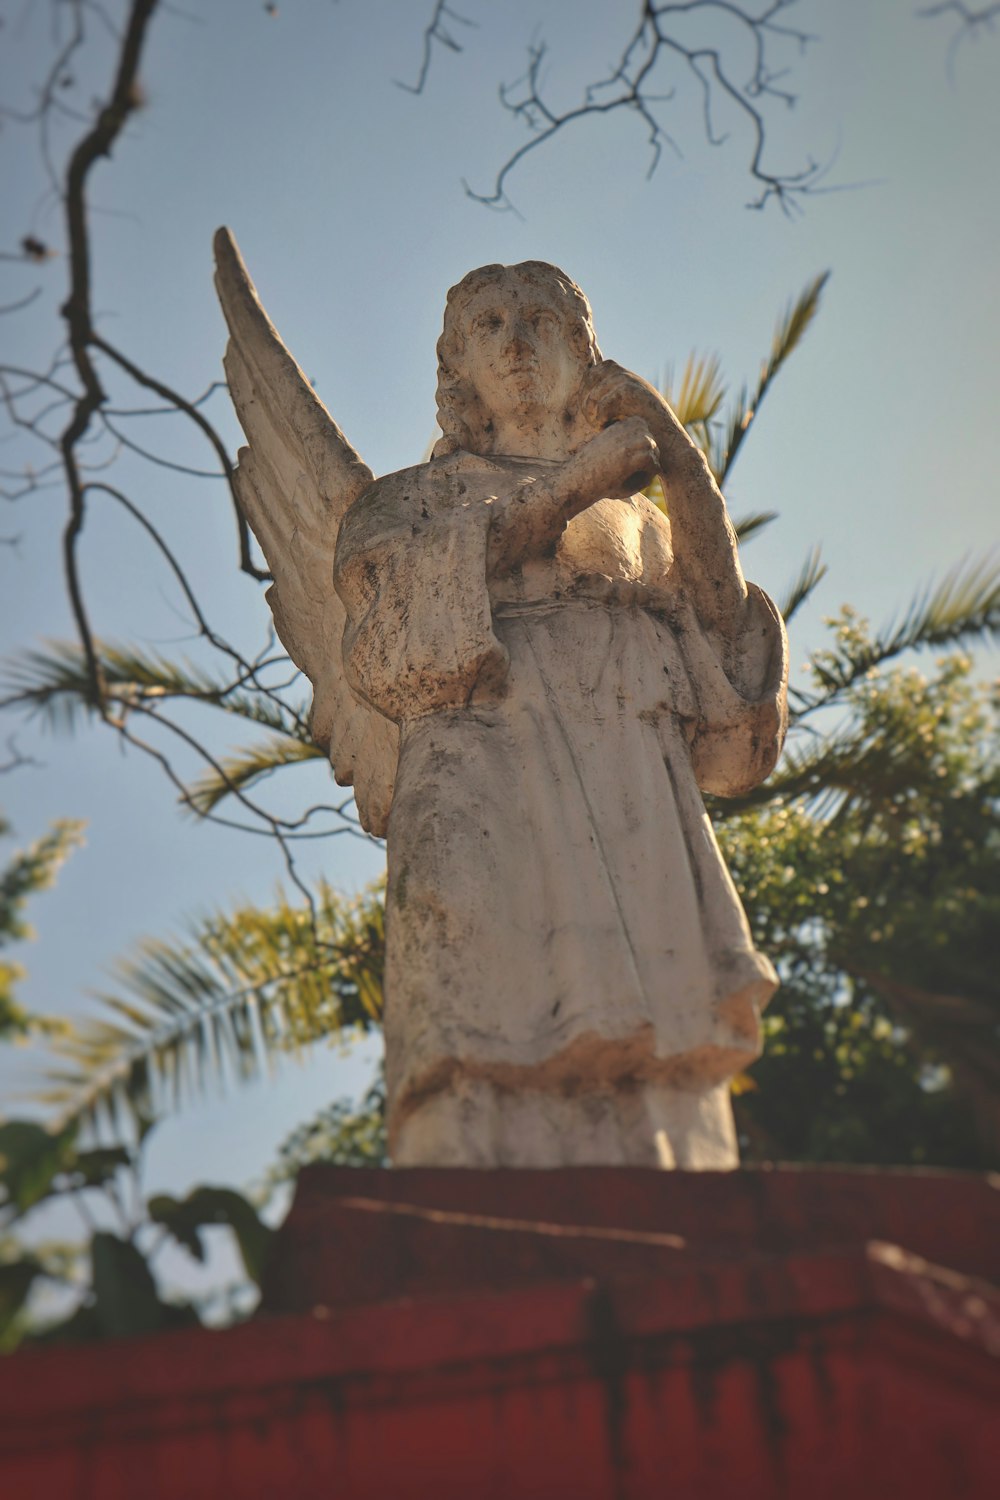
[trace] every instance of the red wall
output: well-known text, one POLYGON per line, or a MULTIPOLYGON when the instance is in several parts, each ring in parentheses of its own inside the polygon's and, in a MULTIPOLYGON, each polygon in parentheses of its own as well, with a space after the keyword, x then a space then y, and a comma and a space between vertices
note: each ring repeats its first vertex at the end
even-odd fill
MULTIPOLYGON (((758 1245, 740 1216, 745 1174, 695 1182, 675 1174, 627 1174, 637 1195, 630 1215, 625 1181, 599 1174, 326 1173, 306 1179, 280 1244, 268 1300, 308 1304, 224 1332, 188 1331, 94 1348, 25 1352, 0 1364, 0 1495, 20 1500, 303 1496, 406 1497, 682 1497, 687 1500, 849 1499, 993 1497, 1000 1468, 997 1298, 984 1281, 859 1236, 864 1198, 877 1225, 895 1196, 923 1202, 926 1232, 945 1237, 951 1207, 955 1266, 997 1253, 987 1219, 994 1201, 985 1182, 943 1175, 853 1174, 852 1213, 830 1209, 847 1174, 826 1174, 826 1247, 758 1245), (533 1221, 522 1216, 527 1199, 545 1189, 549 1213, 533 1221), (368 1280, 373 1299, 328 1295, 368 1280), (323 1205, 340 1236, 322 1239, 323 1205), (722 1236, 727 1186, 732 1236, 722 1236), (648 1227, 633 1227, 638 1204, 648 1227)), ((808 1239, 817 1226, 804 1209, 825 1175, 773 1176, 766 1191, 786 1200, 771 1238, 808 1239)))

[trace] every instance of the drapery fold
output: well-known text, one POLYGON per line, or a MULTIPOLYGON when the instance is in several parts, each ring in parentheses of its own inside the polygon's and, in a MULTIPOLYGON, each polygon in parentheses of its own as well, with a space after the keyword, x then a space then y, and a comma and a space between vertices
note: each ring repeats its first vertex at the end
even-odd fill
POLYGON ((493 511, 523 479, 524 467, 462 455, 388 477, 347 514, 338 544, 336 582, 348 612, 344 660, 356 691, 402 727, 390 825, 385 1032, 391 1144, 405 1156, 406 1123, 438 1095, 490 1087, 500 1098, 527 1090, 561 1098, 621 1094, 624 1114, 636 1116, 635 1089, 710 1090, 751 1061, 759 1051, 759 1013, 777 984, 773 968, 753 947, 747 920, 718 848, 698 790, 741 793, 771 771, 783 737, 786 646, 781 620, 767 596, 752 587, 739 641, 720 643, 709 637, 670 566, 669 524, 649 501, 601 502, 572 521, 552 559, 537 560, 519 577, 489 578, 488 528, 493 511))

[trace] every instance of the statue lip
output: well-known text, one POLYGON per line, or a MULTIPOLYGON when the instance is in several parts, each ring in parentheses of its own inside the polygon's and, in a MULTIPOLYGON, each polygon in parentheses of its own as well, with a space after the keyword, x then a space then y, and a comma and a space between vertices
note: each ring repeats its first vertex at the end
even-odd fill
POLYGON ((498 369, 497 373, 504 379, 527 375, 538 375, 540 371, 538 362, 534 360, 525 360, 509 364, 498 369))

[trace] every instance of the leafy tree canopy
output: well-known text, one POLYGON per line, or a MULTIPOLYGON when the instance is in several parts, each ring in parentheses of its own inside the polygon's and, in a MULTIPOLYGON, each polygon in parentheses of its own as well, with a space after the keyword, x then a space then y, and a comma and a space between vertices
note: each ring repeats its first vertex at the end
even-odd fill
MULTIPOLYGON (((82 842, 83 823, 71 820, 60 820, 52 825, 48 832, 25 849, 14 853, 0 873, 0 949, 34 938, 34 932, 25 915, 26 906, 31 895, 51 887, 61 865, 73 848, 82 842)), ((21 965, 8 959, 0 959, 0 1042, 26 1037, 31 1032, 56 1032, 60 1025, 29 1013, 16 999, 16 988, 25 971, 21 965)), ((10 825, 0 814, 0 837, 11 833, 10 825)))
MULTIPOLYGON (((811 800, 782 793, 760 811, 747 810, 721 824, 718 832, 758 943, 777 963, 783 983, 765 1022, 766 1049, 737 1105, 752 1157, 977 1166, 996 1161, 1000 1138, 1000 1003, 996 982, 996 934, 1000 927, 1000 888, 996 879, 1000 842, 1000 766, 995 695, 972 681, 972 661, 966 654, 940 657, 929 676, 909 665, 867 672, 846 691, 847 723, 836 731, 838 744, 853 752, 811 800)), ((852 610, 831 622, 836 644, 813 662, 813 677, 820 685, 872 648, 871 632, 852 610)), ((783 773, 794 790, 794 770, 783 773)))

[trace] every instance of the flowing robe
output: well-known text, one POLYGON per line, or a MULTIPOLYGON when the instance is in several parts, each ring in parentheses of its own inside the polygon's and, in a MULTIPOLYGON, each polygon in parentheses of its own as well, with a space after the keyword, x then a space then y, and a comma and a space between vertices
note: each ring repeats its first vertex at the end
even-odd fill
POLYGON ((524 480, 546 474, 547 462, 457 454, 382 478, 347 512, 338 542, 334 580, 348 612, 343 661, 353 689, 402 728, 389 828, 385 1034, 391 1158, 397 1163, 558 1165, 577 1162, 688 1163, 736 1164, 726 1080, 759 1055, 759 1013, 777 983, 772 965, 754 949, 743 910, 719 851, 698 790, 743 793, 769 774, 780 750, 785 722, 786 643, 780 615, 753 584, 739 641, 721 641, 703 627, 672 557, 670 523, 645 497, 600 501, 571 520, 553 554, 490 577, 489 522, 524 480))

